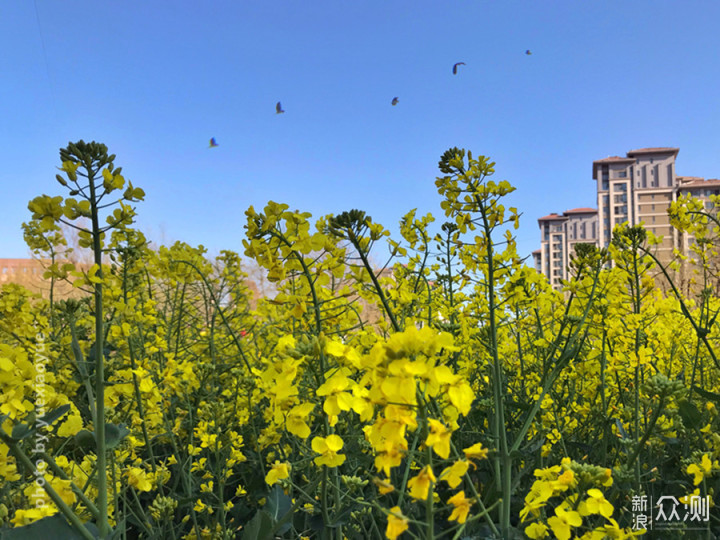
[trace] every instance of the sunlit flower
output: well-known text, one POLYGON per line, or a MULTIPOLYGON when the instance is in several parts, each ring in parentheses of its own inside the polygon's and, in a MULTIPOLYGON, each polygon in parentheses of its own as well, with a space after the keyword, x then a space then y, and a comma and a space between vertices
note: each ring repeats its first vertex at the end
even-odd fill
POLYGON ((281 463, 277 460, 272 466, 270 471, 266 475, 265 479, 267 484, 271 486, 283 479, 287 479, 290 475, 291 465, 288 463, 281 463))
POLYGON ((427 499, 428 493, 434 483, 435 483, 436 479, 430 466, 428 465, 423 468, 418 474, 418 475, 408 481, 407 485, 410 491, 410 494, 413 498, 423 500, 427 499))
POLYGON ((450 467, 444 469, 440 475, 440 480, 444 480, 452 488, 456 488, 461 483, 462 479, 469 467, 470 463, 465 460, 458 460, 450 467))
POLYGON ((332 434, 325 438, 319 437, 315 437, 312 442, 312 450, 322 455, 317 457, 313 461, 320 466, 325 465, 329 467, 336 467, 345 462, 346 455, 336 453, 343 448, 344 442, 337 434, 332 434))
POLYGON ((400 507, 394 506, 388 515, 388 522, 386 530, 386 535, 388 539, 393 540, 396 538, 409 528, 408 520, 402 513, 400 507))

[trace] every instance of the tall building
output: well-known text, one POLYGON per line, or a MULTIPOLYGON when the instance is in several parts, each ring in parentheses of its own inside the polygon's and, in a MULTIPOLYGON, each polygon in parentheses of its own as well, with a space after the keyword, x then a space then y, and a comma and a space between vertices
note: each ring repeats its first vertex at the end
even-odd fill
POLYGON ((674 148, 645 148, 627 152, 626 157, 613 156, 593 162, 593 178, 597 183, 598 218, 600 226, 599 244, 603 247, 608 246, 612 237, 612 230, 615 225, 627 222, 632 226, 643 222, 648 230, 659 236, 663 236, 663 242, 656 247, 658 259, 667 264, 671 260, 675 243, 673 229, 670 225, 668 210, 672 201, 676 200, 678 183, 675 171, 675 160, 680 149, 674 148))
POLYGON ((667 265, 672 259, 676 248, 687 256, 693 240, 690 236, 680 233, 671 226, 668 213, 671 203, 687 192, 704 201, 706 210, 715 210, 708 197, 720 194, 720 179, 705 180, 699 177, 676 176, 675 161, 680 149, 668 147, 654 147, 628 151, 625 157, 613 156, 594 161, 592 175, 596 182, 597 202, 598 209, 583 208, 566 211, 563 215, 551 214, 538 219, 541 235, 541 249, 532 253, 536 269, 545 275, 555 288, 560 288, 560 280, 568 278, 567 268, 574 244, 580 242, 594 243, 600 247, 607 247, 612 239, 612 231, 615 225, 627 222, 632 225, 643 223, 646 229, 663 238, 662 242, 654 248, 659 261, 667 265))
POLYGON ((561 284, 561 279, 567 279, 567 268, 570 261, 570 254, 574 252, 574 246, 578 243, 590 243, 598 245, 598 231, 597 210, 590 208, 576 208, 565 212, 561 215, 553 213, 538 219, 541 232, 541 249, 533 252, 535 268, 547 277, 554 288, 559 288, 561 284))

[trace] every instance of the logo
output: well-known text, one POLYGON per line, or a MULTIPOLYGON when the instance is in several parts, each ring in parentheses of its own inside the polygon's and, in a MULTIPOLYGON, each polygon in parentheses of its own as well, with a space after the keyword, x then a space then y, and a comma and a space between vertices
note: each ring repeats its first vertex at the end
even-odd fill
POLYGON ((702 497, 698 495, 687 496, 687 502, 682 502, 673 496, 660 496, 653 505, 653 498, 646 495, 632 497, 632 502, 633 521, 632 530, 661 530, 666 529, 703 530, 707 527, 702 525, 709 522, 710 496, 702 497))

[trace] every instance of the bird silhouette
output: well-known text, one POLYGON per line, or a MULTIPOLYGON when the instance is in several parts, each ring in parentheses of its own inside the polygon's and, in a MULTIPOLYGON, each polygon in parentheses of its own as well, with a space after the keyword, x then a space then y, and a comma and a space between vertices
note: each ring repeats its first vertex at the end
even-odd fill
POLYGON ((214 137, 210 139, 210 142, 209 147, 211 148, 219 146, 214 137))
POLYGON ((276 114, 280 114, 285 112, 282 108, 281 103, 279 100, 276 105, 276 114))
POLYGON ((530 50, 529 49, 525 51, 526 56, 527 55, 531 55, 532 54, 530 50))
POLYGON ((393 106, 397 105, 399 101, 398 97, 394 97, 391 103, 393 106))
POLYGON ((455 75, 457 74, 457 70, 459 65, 467 65, 463 62, 458 62, 453 65, 453 74, 455 75))

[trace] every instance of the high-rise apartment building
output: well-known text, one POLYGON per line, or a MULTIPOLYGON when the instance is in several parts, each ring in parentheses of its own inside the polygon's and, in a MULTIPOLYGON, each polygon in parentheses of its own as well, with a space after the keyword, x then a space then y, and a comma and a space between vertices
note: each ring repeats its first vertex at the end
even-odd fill
POLYGON ((567 279, 567 267, 570 261, 569 257, 577 243, 588 243, 597 244, 598 232, 597 210, 590 208, 576 208, 565 212, 561 215, 553 213, 538 219, 541 232, 541 249, 533 252, 535 267, 538 271, 547 276, 553 287, 559 287, 561 279, 567 279))
POLYGON ((592 175, 596 182, 597 202, 598 209, 583 208, 567 211, 563 215, 551 214, 538 219, 541 235, 541 249, 532 253, 536 269, 547 276, 553 287, 559 288, 561 279, 568 279, 567 268, 574 244, 580 242, 594 243, 600 247, 607 247, 612 239, 612 231, 615 225, 627 222, 631 225, 643 223, 646 229, 663 238, 663 242, 655 247, 655 253, 659 261, 666 265, 672 260, 675 247, 686 256, 693 239, 687 235, 681 234, 670 225, 668 211, 672 202, 685 193, 689 193, 705 202, 705 208, 709 210, 714 208, 708 196, 720 194, 720 180, 676 176, 675 163, 679 148, 657 147, 628 151, 626 157, 614 156, 594 161, 592 175), (584 231, 584 236, 578 231, 584 231))
POLYGON ((672 201, 676 200, 678 183, 675 171, 675 160, 679 151, 677 148, 645 148, 628 152, 625 158, 616 156, 593 161, 593 178, 597 183, 598 218, 600 227, 599 244, 603 247, 608 246, 612 237, 612 230, 616 224, 628 222, 631 226, 643 222, 648 230, 659 236, 663 236, 663 242, 656 247, 658 259, 665 263, 671 260, 675 244, 668 216, 668 210, 672 201))

